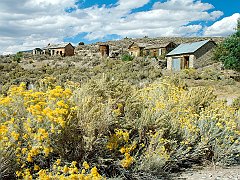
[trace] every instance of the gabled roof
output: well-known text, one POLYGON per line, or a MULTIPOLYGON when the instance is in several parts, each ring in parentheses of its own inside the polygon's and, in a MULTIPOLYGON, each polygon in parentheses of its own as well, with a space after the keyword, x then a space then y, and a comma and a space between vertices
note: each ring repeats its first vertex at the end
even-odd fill
POLYGON ((167 46, 172 43, 174 42, 170 42, 166 43, 158 44, 154 45, 148 46, 144 49, 158 49, 167 47, 167 46))
POLYGON ((144 43, 138 43, 134 42, 127 48, 129 49, 132 45, 136 44, 137 46, 141 48, 146 48, 144 47, 150 46, 150 44, 144 43))
POLYGON ((64 43, 60 44, 55 44, 47 45, 49 46, 42 48, 45 49, 53 49, 64 48, 69 44, 73 47, 71 44, 72 43, 64 43))
POLYGON ((176 48, 167 54, 166 56, 170 56, 184 54, 194 53, 195 52, 200 48, 207 43, 211 41, 214 42, 215 45, 215 42, 211 40, 206 40, 202 41, 189 43, 185 43, 181 44, 176 48))
POLYGON ((42 51, 42 49, 40 48, 35 48, 34 50, 38 51, 42 51))

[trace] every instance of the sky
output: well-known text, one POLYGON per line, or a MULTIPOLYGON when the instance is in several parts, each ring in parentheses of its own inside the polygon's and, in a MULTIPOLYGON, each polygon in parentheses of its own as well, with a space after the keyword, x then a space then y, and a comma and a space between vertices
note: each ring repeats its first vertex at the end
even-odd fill
POLYGON ((0 0, 0 54, 11 54, 19 51, 32 49, 38 47, 45 47, 48 43, 55 44, 53 43, 71 42, 74 46, 83 41, 87 44, 100 41, 115 40, 126 37, 133 38, 137 38, 146 36, 151 37, 166 37, 215 36, 227 36, 234 33, 238 18, 240 18, 240 0, 0 0))

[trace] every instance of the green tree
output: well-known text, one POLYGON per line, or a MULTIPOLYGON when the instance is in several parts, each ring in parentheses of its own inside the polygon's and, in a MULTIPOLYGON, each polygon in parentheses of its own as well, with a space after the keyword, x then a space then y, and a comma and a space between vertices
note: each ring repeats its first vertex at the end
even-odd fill
POLYGON ((236 29, 236 32, 232 35, 225 39, 225 41, 219 45, 216 49, 214 53, 214 59, 222 62, 225 68, 228 69, 232 69, 238 71, 240 71, 240 19, 239 17, 236 29))
POLYGON ((237 31, 239 31, 240 29, 240 19, 239 17, 237 24, 237 31))

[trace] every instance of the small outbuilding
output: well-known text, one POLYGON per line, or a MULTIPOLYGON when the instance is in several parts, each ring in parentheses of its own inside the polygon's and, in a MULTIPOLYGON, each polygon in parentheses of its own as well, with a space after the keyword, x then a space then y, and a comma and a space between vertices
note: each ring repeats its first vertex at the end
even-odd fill
POLYGON ((105 44, 101 44, 100 46, 99 44, 99 50, 102 58, 103 57, 108 57, 109 55, 109 45, 105 44))
POLYGON ((164 56, 165 59, 165 55, 171 51, 178 46, 176 44, 172 42, 169 42, 167 43, 160 44, 148 46, 144 49, 143 53, 145 56, 158 57, 164 56))
POLYGON ((70 43, 64 43, 62 44, 52 44, 54 45, 49 44, 47 47, 43 48, 43 54, 49 54, 51 56, 59 55, 62 56, 73 56, 74 54, 74 50, 75 50, 74 46, 70 43))
POLYGON ((212 50, 216 45, 215 41, 209 40, 205 40, 203 41, 180 44, 179 46, 170 52, 166 55, 167 59, 167 69, 170 70, 175 70, 177 71, 182 69, 191 68, 199 68, 208 65, 211 61, 212 50))
POLYGON ((133 42, 128 48, 128 50, 129 54, 136 57, 140 57, 144 56, 144 50, 147 46, 151 46, 149 44, 141 43, 137 43, 133 42))

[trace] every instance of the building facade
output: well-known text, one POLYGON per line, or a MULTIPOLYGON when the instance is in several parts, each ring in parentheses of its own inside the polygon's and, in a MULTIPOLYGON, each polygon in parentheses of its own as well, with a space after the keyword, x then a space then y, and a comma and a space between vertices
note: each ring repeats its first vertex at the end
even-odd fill
POLYGON ((144 48, 143 52, 144 56, 157 57, 161 57, 165 58, 165 55, 171 51, 175 48, 176 48, 177 45, 175 43, 171 42, 168 43, 167 43, 156 45, 146 46, 148 47, 144 48))
POLYGON ((210 64, 211 62, 210 58, 211 56, 212 50, 216 45, 215 41, 209 40, 204 40, 206 41, 201 41, 197 42, 180 44, 179 46, 170 52, 166 55, 167 59, 167 69, 169 70, 173 70, 178 71, 182 69, 191 68, 199 68, 210 64))
POLYGON ((128 51, 130 55, 137 57, 141 57, 144 56, 144 50, 147 46, 151 46, 150 45, 143 43, 134 43, 136 42, 132 43, 128 48, 128 51))
POLYGON ((43 50, 40 48, 36 48, 34 49, 33 50, 33 55, 39 55, 43 54, 43 50))
POLYGON ((47 47, 43 48, 43 54, 47 54, 51 56, 54 56, 59 55, 64 57, 67 56, 73 56, 74 54, 74 48, 75 50, 74 45, 73 47, 71 43, 64 43, 66 44, 61 44, 53 45, 49 44, 47 47))

